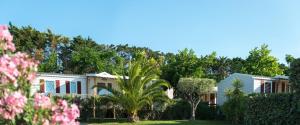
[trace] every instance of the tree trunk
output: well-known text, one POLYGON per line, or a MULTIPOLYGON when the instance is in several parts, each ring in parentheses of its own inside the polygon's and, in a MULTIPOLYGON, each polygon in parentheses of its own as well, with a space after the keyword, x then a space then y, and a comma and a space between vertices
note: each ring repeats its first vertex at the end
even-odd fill
POLYGON ((131 122, 135 122, 139 121, 139 118, 136 112, 132 113, 129 113, 128 116, 128 121, 131 122))
POLYGON ((192 104, 191 107, 191 118, 189 119, 194 120, 195 120, 195 113, 196 107, 195 109, 194 104, 192 104))

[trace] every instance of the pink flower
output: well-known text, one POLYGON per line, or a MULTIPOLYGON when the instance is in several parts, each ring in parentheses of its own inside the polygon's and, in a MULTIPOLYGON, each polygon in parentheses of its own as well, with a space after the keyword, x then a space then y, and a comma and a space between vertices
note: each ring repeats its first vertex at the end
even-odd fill
POLYGON ((1 83, 4 84, 9 83, 13 83, 16 87, 17 85, 17 79, 20 77, 24 77, 30 82, 34 79, 36 74, 35 72, 37 71, 38 63, 29 57, 27 54, 19 52, 12 56, 10 56, 6 54, 1 57, 0 58, 0 69, 1 83))
POLYGON ((48 119, 43 119, 42 124, 43 125, 49 125, 50 124, 48 119))
POLYGON ((7 26, 1 25, 0 26, 0 41, 3 41, 1 42, 0 43, 1 48, 5 50, 9 50, 13 52, 16 50, 15 47, 16 46, 12 43, 13 37, 10 33, 7 26))
POLYGON ((42 109, 50 109, 51 107, 51 101, 49 97, 47 96, 41 95, 43 94, 36 93, 34 97, 34 108, 37 109, 41 108, 42 109))
POLYGON ((77 106, 73 104, 69 107, 68 106, 67 102, 64 100, 58 100, 58 101, 57 105, 53 106, 52 109, 52 122, 53 124, 57 124, 57 123, 61 125, 76 125, 80 124, 75 120, 79 117, 79 110, 77 106))
MULTIPOLYGON (((13 84, 14 86, 6 87, 9 89, 0 89, 1 94, 0 101, 0 119, 13 120, 17 115, 23 117, 21 113, 23 114, 26 104, 32 104, 27 102, 27 97, 23 96, 21 92, 27 92, 23 86, 31 82, 35 79, 36 74, 38 65, 38 62, 29 57, 27 54, 19 52, 13 53, 16 49, 14 43, 12 42, 13 38, 9 31, 7 26, 0 26, 0 50, 1 48, 0 57, 0 84, 13 84)), ((46 96, 39 94, 35 94, 33 99, 34 115, 32 121, 35 124, 49 125, 50 124, 73 125, 77 125, 80 123, 75 120, 79 117, 79 111, 78 106, 73 104, 69 105, 65 100, 58 100, 57 104, 52 104, 50 98, 46 96)))
POLYGON ((0 116, 5 119, 12 119, 18 114, 22 113, 24 108, 27 101, 27 98, 21 94, 21 93, 17 91, 10 94, 4 93, 4 97, 0 99, 0 116))

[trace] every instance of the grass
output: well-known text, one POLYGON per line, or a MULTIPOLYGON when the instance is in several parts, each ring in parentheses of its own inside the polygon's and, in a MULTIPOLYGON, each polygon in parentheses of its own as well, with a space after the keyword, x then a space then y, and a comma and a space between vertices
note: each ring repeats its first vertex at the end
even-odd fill
POLYGON ((222 121, 212 121, 198 120, 194 121, 184 120, 174 120, 158 121, 153 121, 147 120, 149 121, 140 121, 136 123, 130 123, 123 121, 109 122, 93 123, 86 123, 81 125, 231 125, 230 123, 222 121))

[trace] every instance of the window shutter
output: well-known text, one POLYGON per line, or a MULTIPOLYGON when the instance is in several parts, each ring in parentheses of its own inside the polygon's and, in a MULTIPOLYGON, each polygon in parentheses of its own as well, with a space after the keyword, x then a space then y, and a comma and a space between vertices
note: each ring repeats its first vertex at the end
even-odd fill
POLYGON ((45 92, 45 83, 44 79, 40 79, 40 92, 43 93, 45 92))
POLYGON ((81 81, 77 81, 77 94, 81 94, 81 81))
POLYGON ((66 92, 67 94, 70 93, 70 81, 66 81, 66 92))
POLYGON ((60 93, 60 81, 58 80, 56 80, 56 93, 60 93))
POLYGON ((264 82, 265 81, 261 80, 261 93, 264 93, 264 82))
POLYGON ((283 81, 281 85, 282 89, 282 92, 285 92, 286 87, 284 82, 283 81))

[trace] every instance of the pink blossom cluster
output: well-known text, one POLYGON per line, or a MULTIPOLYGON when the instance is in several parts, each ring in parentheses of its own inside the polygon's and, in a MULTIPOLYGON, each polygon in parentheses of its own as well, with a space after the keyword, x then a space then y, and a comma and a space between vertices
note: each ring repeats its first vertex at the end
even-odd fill
POLYGON ((37 69, 38 63, 29 57, 27 54, 18 52, 17 53, 11 56, 5 54, 1 57, 0 58, 0 70, 1 82, 2 84, 13 83, 16 87, 18 78, 23 77, 24 79, 24 76, 27 80, 32 81, 35 77, 35 76, 37 69))
POLYGON ((5 92, 3 97, 0 100, 0 116, 5 119, 11 120, 12 119, 18 114, 22 113, 24 108, 27 101, 27 100, 28 99, 19 92, 17 91, 9 94, 5 92))
MULTIPOLYGON (((7 84, 12 83, 14 86, 7 88, 9 89, 4 89, 0 88, 0 93, 3 93, 0 98, 0 118, 8 120, 13 120, 17 114, 22 117, 26 117, 21 114, 24 110, 26 104, 32 104, 27 102, 27 98, 21 94, 29 91, 25 89, 27 86, 24 87, 22 86, 33 81, 35 77, 38 65, 38 62, 30 58, 27 54, 18 52, 16 53, 7 53, 8 51, 15 52, 15 47, 12 41, 13 37, 9 32, 7 26, 0 26, 0 84, 7 84), (16 91, 14 90, 19 89, 16 91)), ((43 125, 56 124, 66 125, 79 124, 76 120, 79 116, 79 110, 77 106, 73 104, 69 106, 65 100, 59 100, 56 104, 52 104, 50 98, 44 95, 40 94, 35 94, 33 100, 33 106, 36 112, 32 122, 38 124, 42 123, 43 125), (44 113, 42 115, 39 113, 44 113)))
POLYGON ((0 48, 4 50, 8 50, 14 52, 16 50, 15 46, 12 41, 13 39, 13 37, 10 33, 7 26, 1 25, 0 26, 0 48))
POLYGON ((66 101, 64 100, 58 100, 57 105, 56 105, 52 107, 52 123, 56 124, 65 125, 77 125, 80 123, 76 122, 76 118, 80 117, 79 116, 79 110, 77 106, 78 105, 73 104, 69 107, 66 101))
POLYGON ((34 116, 33 123, 35 124, 42 123, 43 125, 47 125, 51 124, 56 125, 56 124, 65 125, 76 125, 80 124, 75 120, 79 117, 79 110, 77 106, 78 105, 73 104, 69 106, 67 102, 64 100, 59 100, 58 99, 57 104, 52 104, 50 98, 47 96, 40 94, 36 93, 34 97, 34 107, 36 111, 41 110, 45 110, 49 111, 49 117, 46 117, 44 116, 41 118, 37 115, 34 116), (40 120, 40 121, 38 120, 39 118, 40 120))
POLYGON ((34 97, 34 108, 37 109, 51 109, 51 101, 49 97, 38 93, 36 93, 34 97))

